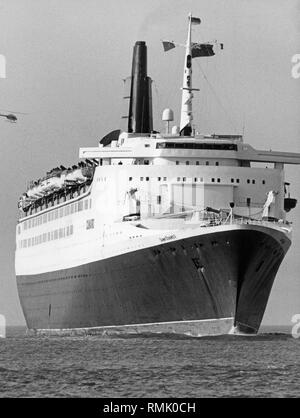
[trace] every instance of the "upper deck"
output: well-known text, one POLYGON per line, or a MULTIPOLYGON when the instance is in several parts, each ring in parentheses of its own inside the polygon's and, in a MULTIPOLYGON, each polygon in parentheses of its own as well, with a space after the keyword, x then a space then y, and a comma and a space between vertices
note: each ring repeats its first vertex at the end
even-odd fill
POLYGON ((186 137, 177 135, 163 135, 159 134, 143 135, 138 134, 122 133, 117 141, 112 141, 109 146, 103 147, 100 143, 98 147, 80 148, 79 155, 80 158, 97 158, 105 164, 113 164, 118 160, 123 163, 132 163, 131 159, 152 159, 151 164, 157 164, 157 158, 166 158, 165 164, 171 159, 178 157, 182 158, 189 157, 213 158, 216 157, 228 160, 228 165, 230 165, 229 159, 239 162, 238 165, 245 165, 245 163, 258 162, 280 164, 300 164, 300 153, 283 152, 262 150, 257 150, 250 145, 243 142, 242 136, 226 135, 213 135, 209 136, 201 135, 190 136, 186 137))

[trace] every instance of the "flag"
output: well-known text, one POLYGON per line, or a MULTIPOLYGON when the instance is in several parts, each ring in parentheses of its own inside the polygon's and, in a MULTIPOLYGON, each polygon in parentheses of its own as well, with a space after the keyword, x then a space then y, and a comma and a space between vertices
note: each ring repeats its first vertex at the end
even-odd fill
POLYGON ((201 19, 196 17, 191 17, 191 23, 194 24, 200 24, 201 23, 201 19))
POLYGON ((164 50, 166 52, 170 50, 171 49, 175 48, 175 43, 170 41, 162 41, 164 50))
POLYGON ((214 56, 215 54, 213 49, 213 45, 209 44, 192 43, 192 58, 201 57, 214 56))

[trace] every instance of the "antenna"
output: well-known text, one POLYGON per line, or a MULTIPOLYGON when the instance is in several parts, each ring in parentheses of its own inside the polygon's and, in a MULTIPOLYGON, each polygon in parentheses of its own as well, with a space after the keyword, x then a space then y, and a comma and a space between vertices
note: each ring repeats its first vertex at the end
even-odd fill
POLYGON ((193 132, 192 122, 193 118, 192 107, 193 91, 199 91, 199 88, 192 88, 192 62, 193 58, 202 57, 210 57, 215 55, 213 47, 219 45, 220 49, 223 50, 223 43, 218 43, 217 41, 201 43, 202 42, 192 42, 191 35, 191 28, 193 24, 200 24, 201 22, 200 18, 194 17, 189 12, 188 19, 188 31, 187 40, 185 45, 178 44, 173 41, 163 40, 162 42, 165 53, 166 52, 178 46, 185 46, 185 56, 183 77, 181 110, 180 129, 180 136, 191 136, 193 132))
POLYGON ((181 114, 180 127, 180 131, 181 135, 190 136, 192 132, 191 124, 193 119, 192 110, 192 101, 193 95, 192 90, 192 49, 191 34, 192 16, 191 12, 188 17, 188 32, 186 46, 185 58, 183 78, 182 93, 181 114))

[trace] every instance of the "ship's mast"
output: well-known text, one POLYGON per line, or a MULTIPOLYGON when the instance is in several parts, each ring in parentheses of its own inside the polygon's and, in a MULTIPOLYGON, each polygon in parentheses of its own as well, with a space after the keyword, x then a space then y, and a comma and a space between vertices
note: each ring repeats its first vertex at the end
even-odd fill
POLYGON ((192 43, 191 38, 192 16, 191 12, 188 17, 188 33, 186 45, 186 49, 185 58, 183 79, 182 94, 181 114, 180 127, 180 134, 186 136, 190 136, 192 132, 192 119, 193 121, 192 108, 193 90, 197 90, 192 88, 192 43))

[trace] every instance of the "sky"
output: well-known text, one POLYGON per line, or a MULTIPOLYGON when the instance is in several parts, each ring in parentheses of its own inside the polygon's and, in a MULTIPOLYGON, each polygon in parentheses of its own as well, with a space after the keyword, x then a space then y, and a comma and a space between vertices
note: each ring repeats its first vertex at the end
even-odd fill
MULTIPOLYGON (((0 196, 0 313, 6 316, 8 324, 25 324, 18 299, 14 273, 15 227, 18 216, 17 202, 30 180, 39 178, 50 169, 61 164, 68 166, 77 162, 79 147, 97 146, 98 140, 111 130, 119 128, 122 111, 123 79, 130 75, 133 45, 138 40, 146 41, 148 48, 148 73, 153 78, 154 129, 162 130, 161 113, 166 106, 174 110, 176 123, 179 124, 179 114, 184 52, 180 48, 164 53, 161 43, 162 38, 185 43, 187 27, 187 16, 190 11, 202 20, 202 24, 193 28, 193 40, 198 41, 217 40, 224 43, 224 50, 214 57, 194 60, 193 86, 201 89, 194 99, 194 120, 198 131, 205 133, 244 133, 244 141, 259 149, 300 152, 300 79, 294 79, 291 74, 293 56, 300 53, 300 1, 296 0, 45 0, 0 0, 0 54, 6 58, 6 78, 0 78, 0 112, 6 110, 18 112, 18 123, 12 124, 0 117, 0 177, 2 181, 0 196)), ((298 199, 299 205, 288 216, 294 225, 293 244, 279 270, 262 323, 276 325, 291 324, 291 316, 300 312, 300 166, 286 166, 286 180, 290 182, 292 195, 298 199)))

